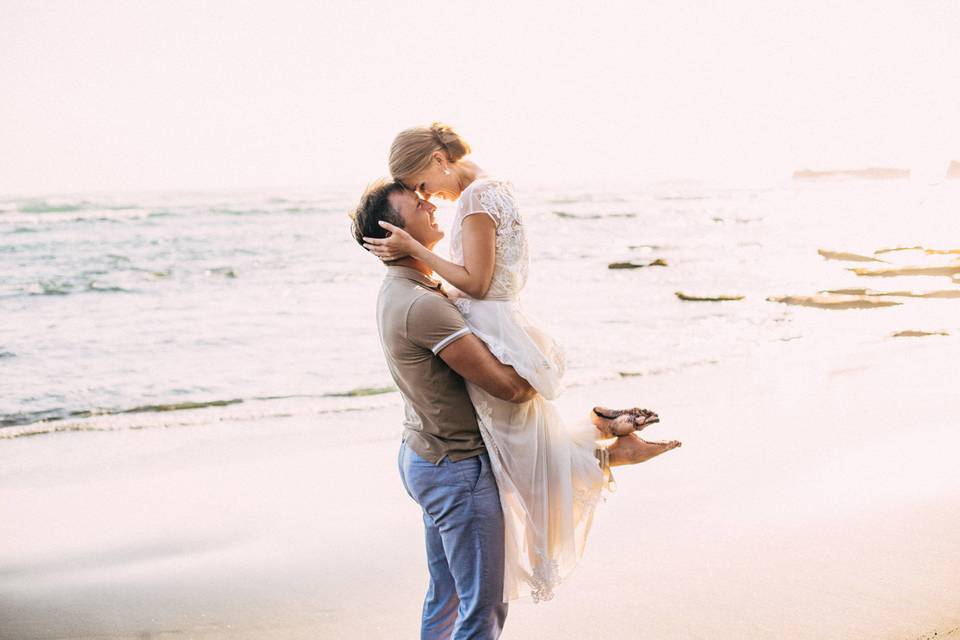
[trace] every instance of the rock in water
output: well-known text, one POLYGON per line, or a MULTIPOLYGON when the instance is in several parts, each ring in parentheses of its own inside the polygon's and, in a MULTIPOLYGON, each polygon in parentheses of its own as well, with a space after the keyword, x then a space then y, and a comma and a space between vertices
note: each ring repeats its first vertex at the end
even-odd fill
POLYGON ((619 262, 608 264, 608 269, 633 269, 656 266, 660 266, 664 267, 668 266, 666 261, 658 258, 648 263, 630 262, 619 262))
POLYGON ((913 293, 908 297, 933 298, 945 298, 949 299, 956 298, 960 298, 960 290, 936 290, 920 293, 913 293))
POLYGON ((677 291, 675 294, 680 300, 689 301, 736 301, 744 299, 745 296, 741 295, 728 295, 706 296, 696 296, 677 291))
POLYGON ((944 331, 935 331, 931 332, 919 330, 904 330, 892 334, 893 337, 920 337, 938 335, 945 336, 949 336, 949 333, 944 331))
POLYGON ((935 290, 922 292, 908 291, 876 291, 868 289, 862 289, 852 288, 850 289, 826 290, 819 293, 826 294, 855 295, 859 295, 879 297, 900 297, 923 298, 960 298, 960 289, 935 290))
POLYGON ((870 290, 865 288, 851 288, 847 289, 827 290, 822 290, 818 293, 824 294, 845 295, 871 295, 874 293, 870 290))
POLYGON ((903 303, 897 301, 880 299, 874 297, 862 295, 822 295, 798 296, 768 297, 768 301, 777 302, 785 304, 812 307, 816 308, 841 310, 848 309, 862 309, 884 307, 901 305, 903 303))
POLYGON ((860 276, 894 277, 895 276, 953 276, 960 273, 960 264, 952 264, 952 265, 916 266, 891 267, 879 268, 853 268, 849 269, 860 276))
POLYGON ((878 255, 880 254, 893 252, 922 250, 924 248, 921 246, 898 246, 894 247, 890 247, 878 249, 874 253, 878 255))
POLYGON ((886 261, 876 258, 859 254, 847 252, 832 251, 823 249, 818 249, 818 254, 829 260, 855 261, 864 262, 878 262, 885 263, 886 261))

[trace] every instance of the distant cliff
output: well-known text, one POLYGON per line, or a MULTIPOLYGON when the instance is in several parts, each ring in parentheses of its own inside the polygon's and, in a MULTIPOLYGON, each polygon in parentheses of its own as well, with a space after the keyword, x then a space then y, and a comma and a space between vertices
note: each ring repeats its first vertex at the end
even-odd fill
MULTIPOLYGON (((794 171, 793 175, 793 179, 848 178, 875 179, 909 179, 911 173, 910 169, 873 167, 862 169, 826 170, 811 170, 807 169, 794 171)), ((960 164, 957 164, 957 171, 960 172, 960 164)))

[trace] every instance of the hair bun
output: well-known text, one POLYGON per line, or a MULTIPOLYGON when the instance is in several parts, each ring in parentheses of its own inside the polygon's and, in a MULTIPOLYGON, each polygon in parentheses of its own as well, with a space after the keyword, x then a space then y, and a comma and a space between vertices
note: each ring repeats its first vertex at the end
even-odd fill
POLYGON ((394 179, 401 180, 424 170, 430 164, 432 154, 439 150, 443 152, 450 162, 456 162, 471 152, 469 144, 449 125, 439 122, 433 122, 429 127, 425 126, 415 127, 401 131, 395 138, 390 148, 389 163, 390 171, 394 179))
POLYGON ((439 122, 433 122, 430 127, 430 129, 440 146, 446 150, 448 140, 457 136, 450 126, 439 122))
POLYGON ((440 147, 444 150, 451 161, 455 162, 464 156, 470 153, 470 147, 451 126, 441 122, 436 121, 431 124, 429 128, 440 147))

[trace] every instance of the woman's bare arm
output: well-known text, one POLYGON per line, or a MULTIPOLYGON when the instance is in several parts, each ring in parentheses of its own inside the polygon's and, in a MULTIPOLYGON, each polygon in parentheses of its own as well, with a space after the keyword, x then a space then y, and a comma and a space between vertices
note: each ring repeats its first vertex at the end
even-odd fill
POLYGON ((443 348, 438 355, 452 369, 465 379, 478 385, 492 395, 506 401, 514 403, 524 403, 534 398, 538 394, 523 377, 519 375, 513 367, 503 364, 492 355, 484 342, 469 332, 443 348))
POLYGON ((386 222, 380 222, 381 226, 391 232, 391 236, 384 239, 365 239, 370 250, 384 260, 393 260, 408 255, 422 261, 453 286, 474 298, 481 299, 486 295, 491 283, 495 264, 496 244, 496 224, 489 215, 476 214, 465 217, 462 222, 462 237, 464 262, 462 266, 444 259, 418 242, 402 229, 386 222))

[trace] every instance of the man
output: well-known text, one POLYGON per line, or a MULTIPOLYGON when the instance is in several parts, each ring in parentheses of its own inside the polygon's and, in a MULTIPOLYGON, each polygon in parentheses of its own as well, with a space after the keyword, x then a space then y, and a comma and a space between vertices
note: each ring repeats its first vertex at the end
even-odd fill
MULTIPOLYGON (((464 378, 502 399, 521 404, 537 394, 514 369, 499 362, 470 330, 426 264, 409 256, 389 263, 376 305, 378 328, 388 367, 405 403, 404 432, 398 462, 404 487, 423 511, 430 582, 423 607, 421 639, 499 638, 507 612, 507 604, 502 601, 504 557, 504 528, 498 490, 464 382, 464 378)), ((383 238, 386 234, 379 220, 400 227, 431 250, 444 235, 433 217, 436 207, 398 183, 381 181, 368 188, 353 216, 353 234, 362 247, 364 236, 383 238)))

